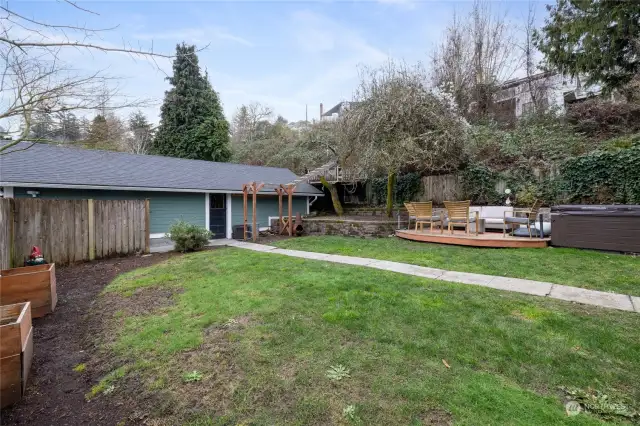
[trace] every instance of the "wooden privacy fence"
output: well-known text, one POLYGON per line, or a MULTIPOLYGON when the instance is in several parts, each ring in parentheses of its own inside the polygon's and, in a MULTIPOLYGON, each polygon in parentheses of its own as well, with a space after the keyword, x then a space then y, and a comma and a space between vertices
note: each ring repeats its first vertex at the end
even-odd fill
POLYGON ((11 216, 11 209, 12 207, 10 203, 4 199, 0 199, 0 269, 7 269, 11 267, 10 244, 11 231, 12 227, 11 216))
POLYGON ((149 200, 53 200, 31 199, 0 199, 0 268, 5 269, 11 267, 21 266, 34 244, 40 247, 46 260, 52 263, 65 264, 118 255, 123 255, 149 251, 149 200))
POLYGON ((431 201, 438 205, 442 205, 444 201, 453 201, 458 200, 463 192, 461 187, 460 178, 456 175, 448 174, 446 175, 441 175, 423 176, 421 179, 421 192, 418 198, 422 201, 431 201))

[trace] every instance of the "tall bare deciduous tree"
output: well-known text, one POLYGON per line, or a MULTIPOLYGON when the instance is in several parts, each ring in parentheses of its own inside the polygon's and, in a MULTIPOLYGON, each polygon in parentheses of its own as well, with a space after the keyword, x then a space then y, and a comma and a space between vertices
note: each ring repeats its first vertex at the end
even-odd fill
MULTIPOLYGON (((0 145, 0 154, 12 151, 12 147, 23 141, 37 142, 42 139, 32 137, 33 118, 37 114, 69 113, 73 111, 102 109, 109 101, 112 108, 140 105, 140 100, 120 100, 118 88, 113 79, 100 72, 86 74, 63 63, 62 54, 66 49, 84 49, 97 52, 116 52, 128 54, 135 58, 146 58, 154 61, 157 57, 171 58, 167 55, 125 44, 118 46, 94 43, 89 40, 100 33, 114 28, 95 28, 51 23, 35 18, 19 15, 6 2, 0 9, 0 57, 2 77, 0 81, 0 119, 14 129, 11 141, 0 145)), ((68 0, 64 0, 60 5, 75 9, 81 13, 94 13, 68 0)))
POLYGON ((527 16, 521 29, 521 36, 520 41, 517 46, 521 52, 521 67, 525 70, 527 88, 531 102, 534 111, 540 112, 547 107, 547 95, 552 83, 550 78, 552 74, 548 72, 542 73, 538 65, 539 59, 536 57, 540 54, 535 45, 534 35, 535 31, 535 11, 534 4, 530 1, 527 16))
POLYGON ((431 58, 431 80, 433 85, 450 94, 454 99, 460 111, 466 112, 473 99, 473 88, 475 84, 474 72, 471 62, 473 55, 473 48, 470 35, 466 23, 458 14, 454 13, 451 23, 446 30, 443 42, 437 47, 431 58))
POLYGON ((435 50, 431 57, 432 66, 431 79, 432 84, 453 96, 460 111, 467 116, 484 116, 490 110, 492 96, 498 85, 513 76, 518 62, 518 56, 514 48, 514 29, 509 24, 505 16, 493 12, 488 0, 475 0, 471 12, 463 18, 455 13, 452 22, 447 29, 444 39, 435 50))
POLYGON ((466 123, 445 102, 427 87, 427 76, 421 65, 411 66, 390 61, 380 68, 362 70, 360 84, 356 92, 354 101, 339 122, 342 152, 341 161, 345 163, 357 163, 365 170, 386 173, 388 177, 387 214, 391 216, 393 205, 393 188, 397 172, 402 168, 410 167, 422 171, 448 171, 456 169, 464 159, 464 146, 466 135, 466 123))
POLYGON ((258 102, 253 102, 248 105, 243 105, 237 109, 232 119, 232 143, 235 144, 246 142, 251 142, 258 139, 264 139, 266 130, 269 128, 270 120, 273 115, 273 109, 258 102))

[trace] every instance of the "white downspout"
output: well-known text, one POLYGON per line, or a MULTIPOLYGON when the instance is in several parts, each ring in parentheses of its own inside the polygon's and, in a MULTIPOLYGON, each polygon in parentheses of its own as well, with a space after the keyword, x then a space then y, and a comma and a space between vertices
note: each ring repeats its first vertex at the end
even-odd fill
POLYGON ((205 226, 207 230, 210 230, 210 195, 209 193, 205 193, 205 226))
POLYGON ((226 238, 231 240, 232 236, 232 198, 231 193, 227 193, 226 196, 225 204, 226 210, 226 238))

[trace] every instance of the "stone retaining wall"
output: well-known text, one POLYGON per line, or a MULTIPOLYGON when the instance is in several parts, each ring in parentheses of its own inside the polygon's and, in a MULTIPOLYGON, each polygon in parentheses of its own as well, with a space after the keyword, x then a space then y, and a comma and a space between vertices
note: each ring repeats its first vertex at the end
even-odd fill
MULTIPOLYGON (((326 235, 353 236, 366 238, 369 237, 387 237, 394 234, 396 229, 398 229, 398 223, 397 219, 385 221, 377 220, 343 220, 335 218, 305 218, 303 221, 304 233, 310 235, 326 235)), ((400 220, 400 228, 406 228, 408 222, 400 220)))
MULTIPOLYGON (((356 208, 344 208, 344 215, 349 216, 372 216, 381 217, 386 216, 386 207, 360 207, 356 208)), ((404 208, 399 209, 395 207, 392 213, 393 219, 397 219, 399 213, 402 219, 408 217, 408 211, 404 208)))

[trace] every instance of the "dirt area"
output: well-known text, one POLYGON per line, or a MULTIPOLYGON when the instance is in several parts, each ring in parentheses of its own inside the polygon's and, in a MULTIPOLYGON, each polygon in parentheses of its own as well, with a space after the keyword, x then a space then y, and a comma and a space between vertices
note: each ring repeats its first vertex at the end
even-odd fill
MULTIPOLYGON (((118 425, 124 419, 131 421, 130 414, 135 411, 130 400, 111 398, 100 398, 86 403, 85 395, 100 379, 105 372, 89 369, 84 372, 74 371, 74 367, 89 361, 98 352, 94 337, 100 322, 89 314, 99 292, 120 273, 158 263, 178 254, 164 253, 149 256, 118 258, 81 264, 57 269, 56 273, 57 283, 58 303, 54 313, 34 320, 34 356, 26 393, 23 399, 13 407, 3 410, 0 415, 0 425, 118 425)), ((158 300, 153 303, 166 303, 171 294, 167 294, 162 301, 158 300)), ((139 298, 146 299, 149 295, 141 294, 139 298)))
MULTIPOLYGON (((265 244, 269 244, 291 238, 296 238, 295 236, 291 237, 288 235, 281 235, 269 232, 261 232, 258 239, 258 243, 265 244)), ((251 240, 247 240, 250 241, 251 243, 251 240)))

